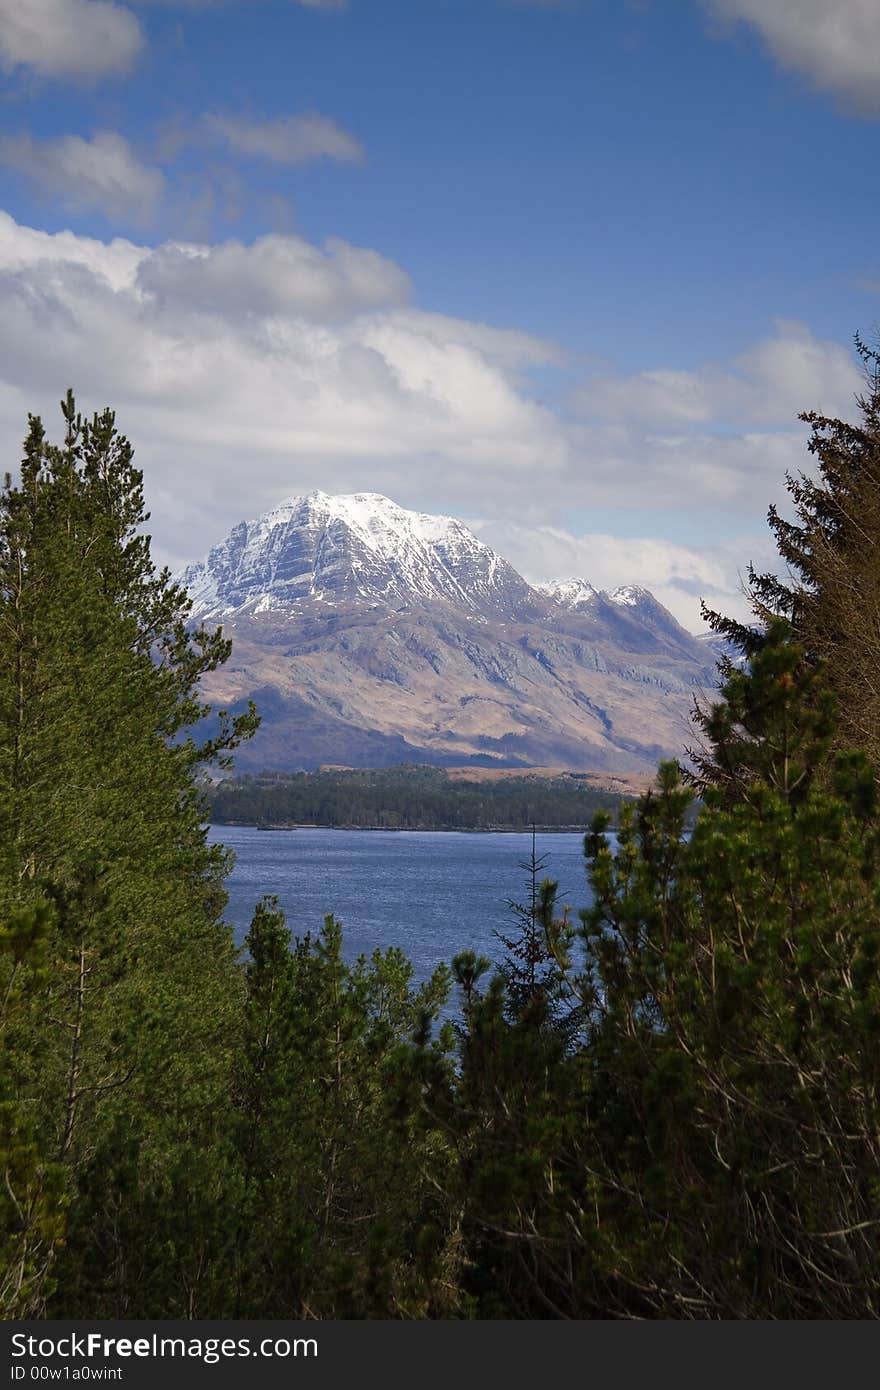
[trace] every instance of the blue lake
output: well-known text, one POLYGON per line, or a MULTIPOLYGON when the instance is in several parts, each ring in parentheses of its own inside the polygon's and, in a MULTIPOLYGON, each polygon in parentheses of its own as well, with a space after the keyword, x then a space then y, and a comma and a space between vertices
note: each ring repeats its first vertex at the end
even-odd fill
MULTIPOLYGON (((400 947, 412 961, 418 981, 428 977, 435 966, 468 946, 494 960, 505 954, 493 931, 510 931, 514 924, 507 901, 527 901, 526 873, 521 864, 531 856, 531 834, 351 831, 319 829, 262 832, 250 827, 211 826, 210 838, 228 845, 236 855, 235 869, 227 883, 230 899, 226 914, 240 943, 246 935, 255 902, 264 894, 277 895, 293 935, 318 932, 327 913, 333 912, 343 925, 346 958, 352 960, 377 948, 400 947)), ((560 904, 570 904, 573 917, 588 901, 582 834, 539 834, 536 851, 547 859, 543 874, 559 882, 560 904)))

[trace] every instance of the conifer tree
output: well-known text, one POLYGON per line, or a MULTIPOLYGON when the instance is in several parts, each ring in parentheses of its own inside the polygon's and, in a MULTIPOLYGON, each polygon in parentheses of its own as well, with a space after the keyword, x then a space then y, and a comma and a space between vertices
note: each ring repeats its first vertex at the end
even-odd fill
POLYGON ((880 824, 875 769, 861 753, 838 754, 828 778, 817 777, 835 740, 835 727, 811 669, 783 623, 771 623, 747 674, 736 672, 722 690, 732 708, 717 710, 712 729, 716 765, 739 770, 741 795, 710 784, 690 840, 684 835, 690 792, 673 764, 662 769, 657 791, 623 816, 616 849, 607 843, 600 817, 588 847, 595 904, 583 915, 586 965, 577 987, 590 1017, 591 1134, 576 1146, 591 1174, 596 1220, 587 1222, 581 1248, 617 1311, 656 1316, 811 1317, 880 1316, 876 1118, 880 1110, 880 940, 878 936, 880 824), (746 739, 739 719, 744 706, 750 713, 746 739))
POLYGON ((538 855, 535 829, 532 826, 530 859, 518 863, 525 876, 526 902, 509 900, 507 906, 518 928, 515 934, 495 930, 496 936, 507 952, 499 968, 505 981, 509 1010, 517 1018, 529 1005, 543 1001, 547 996, 551 984, 554 962, 547 943, 546 919, 553 916, 558 885, 542 874, 547 862, 547 855, 538 855))
POLYGON ((505 988, 505 1009, 509 1018, 515 1021, 530 1013, 541 1019, 544 1026, 556 1028, 571 1042, 580 1023, 580 1009, 571 1003, 560 974, 557 957, 571 934, 567 908, 558 913, 558 883, 544 874, 548 856, 537 854, 536 830, 532 826, 530 857, 519 863, 525 878, 526 897, 524 902, 508 900, 508 908, 519 929, 514 933, 494 931, 507 953, 498 968, 505 988))
MULTIPOLYGON (((579 1312, 562 1312, 541 1256, 543 1244, 558 1245, 560 1232, 545 1224, 547 1188, 553 1189, 561 1130, 568 1112, 574 1062, 568 1018, 578 1017, 579 1002, 570 995, 566 1015, 555 1011, 560 999, 558 968, 541 967, 542 984, 524 1002, 518 978, 510 994, 503 970, 490 975, 491 962, 469 950, 455 956, 452 972, 461 992, 463 1025, 458 1029, 458 1066, 453 1072, 421 1041, 412 1060, 421 1081, 420 1098, 427 1129, 447 1135, 458 1162, 444 1173, 448 1219, 459 1233, 457 1272, 459 1316, 485 1318, 579 1316, 579 1312)), ((568 921, 550 915, 540 928, 561 952, 568 937, 568 921)), ((547 879, 544 894, 536 883, 536 912, 555 902, 555 886, 547 879)), ((537 855, 527 865, 530 879, 533 863, 541 871, 537 855)), ((522 982, 532 983, 526 963, 522 982)))
POLYGON ((462 1303, 475 1317, 798 1318, 880 1316, 878 1129, 880 1110, 880 811, 875 768, 861 753, 834 753, 833 699, 782 621, 771 623, 747 671, 732 670, 713 715, 711 758, 731 775, 708 787, 691 833, 693 792, 674 763, 662 766, 656 790, 622 811, 613 842, 603 813, 585 839, 592 903, 581 915, 580 943, 560 941, 558 963, 583 1011, 583 1046, 567 1052, 556 1033, 507 1012, 500 978, 481 993, 467 958, 459 971, 469 997, 457 1076, 449 1078, 425 1065, 424 1105, 453 1136, 460 1163, 447 1197, 463 1232, 462 1303))
POLYGON ((0 1007, 0 1309, 5 1317, 30 1317, 41 1313, 51 1286, 51 1271, 55 1252, 64 1234, 66 1204, 62 1169, 38 1149, 25 1107, 16 1095, 9 1053, 16 1047, 16 1029, 28 1011, 29 997, 39 992, 45 976, 47 939, 52 923, 51 907, 45 902, 16 910, 0 929, 0 950, 5 988, 0 1007))
POLYGON ((247 1003, 236 1085, 240 1187, 237 1228, 235 1313, 252 1317, 320 1317, 417 1316, 431 1298, 430 1276, 441 1254, 416 1256, 420 1233, 432 1219, 442 1254, 442 1220, 435 1191, 425 1180, 423 1166, 436 1169, 435 1138, 423 1136, 414 1123, 415 1098, 398 1085, 406 1039, 420 1026, 429 1031, 447 995, 448 972, 441 969, 423 988, 411 988, 411 965, 394 949, 348 964, 343 960, 341 925, 329 916, 319 934, 290 941, 283 917, 271 899, 257 907, 248 939, 247 1003))
MULTIPOLYGON (((825 663, 827 684, 838 697, 838 745, 863 748, 876 761, 880 760, 880 542, 880 350, 856 338, 856 349, 864 367, 864 388, 854 403, 858 414, 856 424, 810 411, 799 417, 811 428, 808 449, 818 465, 816 474, 787 475, 787 488, 795 508, 795 521, 786 519, 771 505, 768 519, 786 575, 749 569, 749 593, 757 625, 753 627, 704 609, 706 620, 748 660, 761 648, 768 625, 776 617, 787 620, 808 661, 825 663)), ((723 674, 730 674, 730 662, 722 663, 723 674)))
MULTIPOLYGON (((200 760, 225 755, 255 725, 252 713, 233 723, 221 717, 219 734, 199 744, 189 732, 206 711, 198 695, 198 677, 226 659, 230 647, 220 632, 187 629, 188 597, 151 563, 140 473, 110 411, 84 422, 70 393, 63 403, 64 441, 52 446, 39 419, 31 418, 18 483, 7 478, 0 504, 0 899, 4 917, 47 900, 53 907, 42 990, 30 993, 31 1014, 20 1022, 10 1056, 11 1094, 33 1114, 34 1143, 64 1169, 71 1199, 56 1307, 125 1317, 137 1284, 144 1307, 162 1312, 164 1297, 181 1299, 180 1280, 193 1308, 192 1276, 174 1265, 148 1212, 158 1186, 172 1182, 185 1148, 193 1154, 227 1080, 229 1023, 239 988, 230 933, 222 925, 224 853, 206 843, 201 800, 192 776, 200 760)), ((182 1252, 187 1224, 169 1210, 165 1219, 182 1252)))

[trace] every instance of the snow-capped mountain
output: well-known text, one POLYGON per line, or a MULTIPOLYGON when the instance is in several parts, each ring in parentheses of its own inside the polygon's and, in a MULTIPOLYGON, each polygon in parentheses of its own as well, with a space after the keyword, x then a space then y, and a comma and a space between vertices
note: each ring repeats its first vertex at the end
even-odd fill
POLYGON ((564 580, 557 580, 536 585, 537 590, 559 605, 572 611, 577 611, 589 606, 598 597, 599 591, 583 578, 569 578, 564 580))
POLYGON ((661 634, 669 641, 691 648, 694 638, 655 597, 648 589, 637 585, 617 587, 601 597, 615 606, 630 619, 657 635, 661 634))
POLYGON ((263 716, 260 731, 236 756, 239 769, 315 767, 323 762, 364 766, 402 762, 547 767, 649 773, 660 757, 680 753, 686 745, 692 697, 716 683, 711 654, 645 589, 633 585, 604 593, 579 577, 534 587, 457 519, 408 511, 372 492, 337 497, 316 491, 283 503, 255 520, 241 523, 202 561, 180 575, 193 597, 193 620, 219 621, 234 643, 231 661, 204 680, 204 694, 213 704, 238 710, 253 696, 263 716))
POLYGON ((637 608, 647 600, 654 602, 653 595, 645 588, 635 585, 618 587, 608 592, 608 598, 613 602, 625 607, 637 608))
POLYGON ((254 521, 240 523, 202 562, 187 569, 180 579, 190 589, 195 617, 216 618, 247 609, 259 612, 306 600, 335 604, 355 601, 395 606, 416 602, 449 601, 469 610, 512 608, 530 597, 530 588, 514 569, 454 518, 408 511, 382 495, 369 493, 335 496, 317 491, 290 499, 254 521))

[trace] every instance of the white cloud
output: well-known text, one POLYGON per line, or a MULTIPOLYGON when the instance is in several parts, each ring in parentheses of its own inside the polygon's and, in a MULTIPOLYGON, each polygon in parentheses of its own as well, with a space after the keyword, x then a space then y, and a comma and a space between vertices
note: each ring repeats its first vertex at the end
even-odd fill
POLYGON ((693 374, 696 386, 661 371, 645 374, 678 403, 643 418, 622 411, 622 397, 606 379, 600 401, 615 407, 581 420, 542 405, 530 390, 529 371, 566 364, 561 349, 532 335, 428 312, 411 305, 406 272, 377 252, 333 240, 318 248, 295 236, 266 236, 253 243, 141 245, 35 231, 0 213, 0 441, 14 460, 29 410, 43 413, 51 427, 59 395, 73 384, 84 410, 112 404, 144 467, 160 557, 176 565, 200 555, 235 523, 296 492, 377 490, 409 506, 493 519, 487 537, 537 580, 580 573, 598 585, 644 582, 692 629, 699 625, 698 596, 731 610, 738 601, 737 570, 758 554, 730 537, 763 534, 767 503, 784 497, 783 474, 807 465, 804 428, 790 426, 789 405, 829 404, 848 382, 847 351, 785 326, 744 355, 736 369, 711 367, 693 374), (654 514, 637 541, 621 541, 588 520, 598 512, 654 514), (746 429, 720 425, 715 413, 733 375, 751 414, 746 429), (798 384, 812 372, 807 387, 834 384, 821 400, 798 384), (584 518, 585 537, 573 535, 572 513, 584 518), (692 543, 666 541, 664 532, 697 539, 692 543), (695 528, 697 515, 705 520, 706 540, 695 528))
POLYGON ((105 285, 114 292, 121 292, 132 283, 144 255, 144 249, 119 237, 109 243, 77 235, 69 231, 53 234, 19 225, 7 214, 0 212, 0 272, 6 277, 18 277, 23 285, 29 280, 68 267, 75 273, 79 270, 87 272, 98 287, 105 285))
POLYGON ((792 419, 802 410, 817 409, 832 413, 851 414, 854 396, 863 385, 862 375, 851 350, 834 341, 816 339, 802 323, 783 320, 779 322, 773 336, 763 340, 738 359, 736 366, 744 385, 734 384, 730 392, 735 400, 741 399, 751 421, 761 423, 792 419))
POLYGON ((483 540, 504 554, 533 583, 569 577, 586 578, 594 587, 609 590, 624 584, 637 584, 648 588, 690 632, 705 630, 699 615, 699 599, 728 615, 741 618, 748 616, 748 603, 740 587, 750 560, 760 569, 773 566, 774 556, 766 535, 744 536, 722 545, 687 546, 655 537, 623 538, 605 533, 590 533, 578 536, 558 526, 523 526, 515 522, 478 522, 473 525, 483 540))
POLYGON ((711 9, 722 18, 743 21, 754 26, 774 56, 783 66, 804 73, 820 88, 837 94, 867 110, 880 111, 880 6, 876 0, 706 0, 711 9))
POLYGON ((35 232, 0 214, 0 357, 3 387, 16 409, 0 418, 0 433, 13 458, 28 409, 48 412, 68 384, 74 385, 85 409, 111 403, 140 451, 165 554, 174 561, 190 558, 214 542, 229 524, 289 494, 321 484, 331 490, 374 488, 414 504, 427 491, 454 499, 493 497, 505 484, 521 490, 563 469, 568 446, 558 420, 520 391, 510 364, 526 365, 552 351, 526 336, 421 313, 403 301, 408 283, 403 271, 374 252, 333 242, 321 252, 296 238, 265 238, 251 246, 164 246, 157 249, 35 232))
POLYGON ((26 134, 0 138, 0 163, 17 170, 44 193, 71 211, 98 209, 108 216, 141 224, 152 221, 164 188, 164 178, 161 171, 140 161, 127 141, 117 133, 101 130, 90 140, 71 135, 41 142, 26 134))
POLYGON ((344 163, 359 164, 364 162, 365 154, 360 142, 331 119, 316 112, 307 113, 271 120, 261 120, 217 114, 205 118, 206 129, 212 134, 222 139, 238 154, 263 158, 285 165, 304 165, 324 159, 344 163))
POLYGON ((131 12, 110 0, 0 0, 0 66, 7 72, 25 66, 42 75, 93 78, 128 71, 145 41, 138 20, 131 12))
POLYGON ((137 286, 167 313, 190 311, 205 315, 270 319, 292 315, 316 322, 334 322, 358 312, 406 300, 410 288, 407 275, 394 263, 375 252, 330 239, 322 251, 298 236, 269 234, 248 245, 233 240, 214 246, 168 242, 143 258, 138 271, 137 286))
POLYGON ((612 375, 597 375, 575 393, 575 404, 582 412, 610 420, 642 420, 659 424, 680 426, 709 420, 712 413, 705 382, 696 372, 655 367, 628 376, 612 375))
POLYGON ((608 420, 639 420, 660 427, 687 428, 722 419, 748 425, 790 426, 802 411, 815 408, 845 414, 851 410, 853 399, 861 384, 861 374, 851 351, 834 341, 817 339, 804 324, 780 319, 772 333, 729 364, 709 364, 696 371, 653 369, 626 376, 596 376, 575 394, 577 408, 608 420))

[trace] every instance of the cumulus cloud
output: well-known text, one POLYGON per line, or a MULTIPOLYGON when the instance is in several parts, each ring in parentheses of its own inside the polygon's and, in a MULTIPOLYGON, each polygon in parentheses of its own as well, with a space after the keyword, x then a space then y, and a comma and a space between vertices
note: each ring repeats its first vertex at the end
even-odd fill
POLYGON ((26 134, 0 138, 0 162, 24 175, 31 183, 70 211, 98 209, 109 217, 141 223, 149 223, 155 214, 165 183, 162 171, 141 162, 125 138, 114 132, 100 131, 90 140, 70 135, 42 142, 26 134))
MULTIPOLYGON (((243 176, 231 163, 207 159, 195 174, 174 168, 181 151, 192 145, 209 148, 219 140, 235 155, 266 158, 278 163, 301 166, 323 160, 360 164, 366 156, 359 142, 329 118, 314 112, 266 122, 214 114, 197 121, 166 125, 154 147, 150 161, 143 159, 120 133, 104 130, 87 139, 75 134, 43 141, 27 133, 0 136, 0 164, 15 170, 55 204, 73 213, 98 209, 109 218, 137 227, 154 225, 160 217, 163 227, 192 238, 207 234, 213 220, 234 221, 240 218, 246 200, 243 176)), ((330 246, 330 253, 349 278, 378 278, 379 265, 367 265, 368 257, 351 255, 342 241, 330 246)), ((272 269, 272 244, 268 240, 260 250, 267 273, 272 269)), ((273 219, 284 225, 286 208, 272 205, 273 219)), ((209 280, 213 266, 201 266, 201 279, 209 280)), ((280 263, 275 267, 287 284, 286 267, 280 263)), ((316 282, 319 262, 315 263, 309 283, 316 282)), ((309 255, 303 242, 297 254, 309 255)), ((226 288, 232 276, 223 275, 226 288)))
POLYGON ((731 616, 746 618, 750 610, 742 587, 749 560, 759 569, 772 568, 776 557, 766 535, 743 535, 726 543, 689 546, 655 537, 622 537, 600 532, 575 535, 563 527, 547 525, 523 526, 515 522, 477 522, 472 524, 483 540, 504 554, 532 584, 572 576, 586 579, 597 588, 609 590, 627 583, 647 586, 688 630, 696 632, 705 628, 699 616, 699 599, 731 616))
POLYGON ((574 394, 574 403, 580 411, 610 420, 639 420, 669 426, 679 426, 710 420, 712 413, 706 379, 698 373, 666 368, 653 368, 629 375, 597 374, 574 394))
POLYGON ((862 380, 852 353, 836 341, 817 339, 803 323, 779 320, 773 332, 729 364, 709 364, 696 371, 651 369, 627 376, 597 375, 576 393, 576 405, 582 410, 610 420, 639 420, 661 427, 699 426, 713 420, 726 420, 753 425, 790 425, 801 411, 816 408, 832 413, 848 413, 862 380))
POLYGON ((144 37, 138 21, 131 11, 109 0, 0 0, 0 66, 7 72, 23 66, 45 76, 68 76, 76 78, 95 78, 128 71, 143 45, 144 37))
POLYGON ((780 64, 808 76, 816 86, 841 96, 870 111, 880 111, 880 6, 874 0, 706 0, 714 13, 724 19, 743 21, 753 26, 780 64))
POLYGON ((613 409, 579 418, 537 400, 530 373, 568 366, 559 347, 528 334, 426 311, 413 305, 405 270, 373 250, 333 240, 318 248, 296 236, 262 237, 250 245, 173 242, 156 247, 31 230, 0 213, 0 440, 13 460, 30 409, 52 418, 59 395, 72 384, 85 410, 112 404, 145 469, 159 555, 175 566, 202 554, 237 521, 307 489, 384 491, 403 505, 493 519, 485 537, 536 580, 579 573, 599 586, 644 582, 691 628, 699 626, 699 595, 730 610, 738 600, 737 569, 758 554, 730 537, 762 534, 766 505, 783 496, 783 474, 807 465, 803 427, 770 428, 765 421, 788 415, 770 404, 774 391, 809 405, 795 379, 813 363, 817 383, 846 358, 785 325, 743 357, 735 375, 747 376, 754 421, 745 428, 720 427, 715 415, 715 368, 695 374, 703 395, 654 373, 680 404, 648 420, 613 409), (588 519, 601 508, 603 515, 654 512, 640 539, 619 541, 588 519), (571 512, 583 517, 586 536, 575 536, 571 512))
POLYGON ((16 277, 22 284, 46 274, 53 275, 57 269, 69 267, 72 273, 84 270, 98 287, 106 285, 112 292, 121 292, 133 282, 144 255, 143 249, 130 241, 118 237, 108 243, 92 238, 83 237, 67 231, 52 234, 17 224, 8 214, 0 212, 0 272, 8 286, 11 277, 16 277))
POLYGON ((165 556, 176 562, 200 553, 236 520, 291 493, 321 485, 335 491, 374 488, 413 504, 440 481, 444 497, 493 496, 505 481, 523 488, 563 467, 568 456, 564 433, 555 417, 519 389, 513 373, 551 352, 525 334, 511 334, 420 312, 406 303, 405 272, 374 252, 336 242, 320 250, 294 238, 263 238, 249 248, 234 242, 218 247, 177 244, 156 248, 32 231, 4 215, 0 217, 0 434, 12 451, 29 409, 48 411, 69 382, 87 407, 111 402, 141 452, 165 556))
POLYGON ((365 154, 360 142, 331 119, 315 111, 272 120, 262 120, 216 114, 206 117, 205 126, 209 133, 224 140, 233 151, 239 154, 267 159, 284 165, 306 165, 324 159, 340 163, 359 164, 364 162, 365 154))
POLYGON ((296 236, 271 234, 261 237, 249 246, 233 240, 215 246, 177 243, 164 244, 142 260, 137 277, 137 287, 164 308, 176 312, 187 309, 204 314, 266 318, 295 315, 317 322, 335 321, 372 308, 404 301, 409 294, 409 278, 396 264, 376 252, 331 239, 323 250, 296 236))

